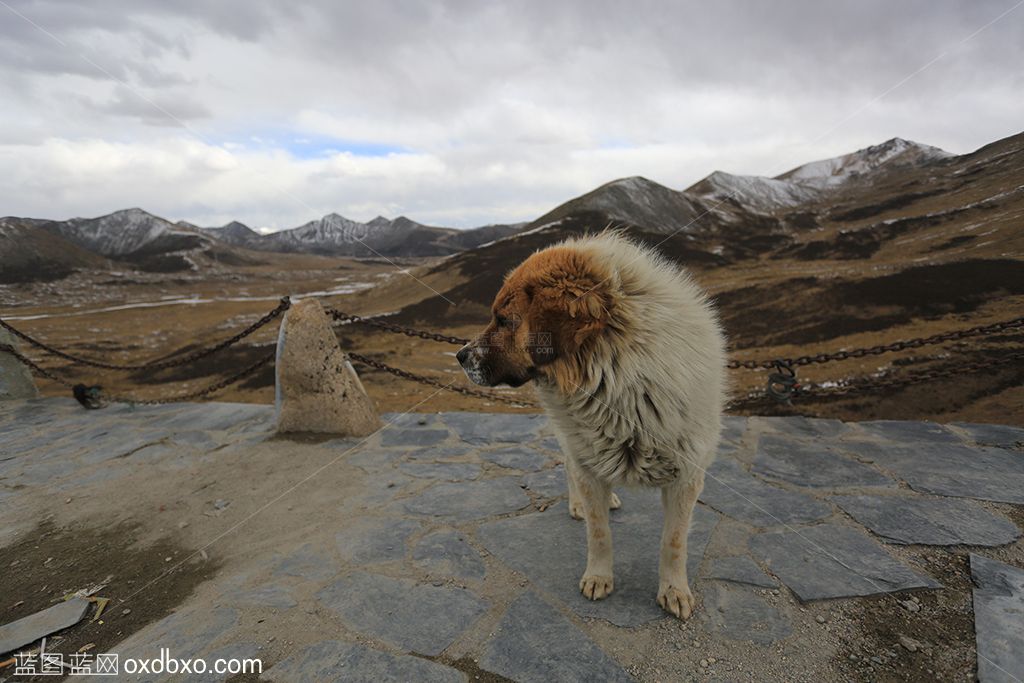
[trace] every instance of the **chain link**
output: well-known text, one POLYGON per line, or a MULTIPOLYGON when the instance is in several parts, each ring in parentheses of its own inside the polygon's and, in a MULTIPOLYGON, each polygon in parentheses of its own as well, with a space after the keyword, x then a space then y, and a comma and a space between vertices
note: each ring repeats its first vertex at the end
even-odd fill
POLYGON ((784 358, 752 360, 733 360, 726 365, 731 369, 772 369, 778 364, 789 366, 803 366, 877 355, 972 337, 992 334, 1024 326, 1024 316, 1011 320, 923 337, 902 340, 887 344, 828 353, 801 356, 796 358, 784 358))
MULTIPOLYGON (((162 370, 190 364, 221 351, 239 342, 283 314, 290 306, 289 297, 283 297, 277 307, 235 335, 213 346, 195 351, 178 358, 162 361, 152 361, 140 364, 115 364, 78 357, 50 346, 20 331, 1 319, 0 326, 35 347, 49 354, 76 364, 103 369, 123 371, 154 370, 162 370)), ((169 355, 178 355, 183 349, 169 355)))
MULTIPOLYGON (((102 396, 102 401, 132 404, 155 405, 188 401, 200 398, 204 398, 244 379, 274 360, 276 355, 276 349, 237 373, 211 384, 201 389, 169 397, 154 399, 142 399, 124 396, 102 396)), ((66 380, 44 368, 19 352, 12 346, 5 344, 0 344, 0 352, 8 353, 38 375, 55 382, 74 391, 76 384, 66 380)))
POLYGON ((527 399, 519 399, 502 395, 443 382, 437 379, 417 374, 391 366, 385 363, 367 357, 357 353, 347 352, 350 358, 360 363, 383 371, 404 379, 466 395, 502 402, 518 406, 536 407, 535 403, 527 399))
MULTIPOLYGON (((853 395, 876 389, 910 386, 953 376, 978 372, 1024 360, 1024 351, 1017 351, 1000 358, 992 358, 949 366, 930 369, 900 375, 871 378, 862 378, 845 381, 840 387, 823 387, 812 385, 802 385, 799 393, 795 394, 796 398, 808 400, 823 399, 853 395)), ((779 402, 763 391, 755 391, 727 403, 727 409, 744 409, 766 404, 779 406, 779 402)))
MULTIPOLYGON (((781 365, 785 367, 810 365, 878 355, 973 337, 998 333, 1008 330, 1024 327, 1024 316, 1005 321, 932 335, 902 340, 887 344, 791 358, 784 358, 733 360, 727 363, 728 369, 774 369, 781 365)), ((332 308, 325 311, 336 321, 370 325, 387 331, 424 339, 459 345, 466 345, 470 340, 464 338, 436 333, 398 325, 367 317, 347 313, 332 308)))
POLYGON ((373 318, 343 312, 329 307, 326 311, 335 321, 355 323, 368 325, 391 332, 403 334, 410 337, 418 337, 423 339, 442 342, 457 345, 466 345, 470 340, 454 336, 434 333, 389 323, 373 318))
MULTIPOLYGON (((788 358, 733 360, 726 365, 731 369, 778 369, 873 356, 1010 330, 1024 327, 1024 316, 996 323, 869 347, 788 358)), ((0 326, 32 345, 50 354, 77 364, 112 370, 160 370, 187 365, 232 346, 283 314, 291 305, 285 296, 277 307, 237 334, 211 347, 195 351, 175 359, 137 364, 115 364, 81 358, 54 348, 18 330, 0 319, 0 326)), ((1024 351, 998 359, 992 359, 898 376, 853 380, 841 386, 818 389, 803 387, 795 396, 808 398, 842 396, 874 389, 915 384, 962 373, 974 372, 1024 359, 1024 351)), ((536 406, 535 402, 445 383, 441 380, 400 369, 351 351, 348 356, 355 361, 404 379, 466 395, 521 406, 536 406)), ((455 336, 429 332, 329 308, 325 311, 335 322, 364 324, 393 333, 456 345, 465 345, 469 340, 455 336)), ((203 398, 242 380, 274 360, 273 351, 239 372, 199 390, 163 399, 135 399, 128 397, 111 397, 110 401, 141 404, 161 404, 203 398)), ((74 385, 42 367, 9 345, 0 345, 0 350, 9 353, 37 374, 69 388, 74 385)), ((735 409, 774 401, 766 392, 752 392, 729 403, 728 408, 735 409)))

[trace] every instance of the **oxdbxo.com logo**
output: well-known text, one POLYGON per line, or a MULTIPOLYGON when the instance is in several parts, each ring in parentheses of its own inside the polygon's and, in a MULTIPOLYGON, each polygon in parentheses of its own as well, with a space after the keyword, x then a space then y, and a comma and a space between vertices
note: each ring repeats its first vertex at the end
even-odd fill
POLYGON ((209 673, 218 674, 261 674, 263 669, 261 659, 220 658, 215 660, 211 666, 204 658, 183 659, 171 657, 168 648, 160 648, 158 657, 153 659, 131 658, 126 658, 122 660, 121 672, 129 675, 140 674, 166 674, 173 675, 204 674, 209 673))

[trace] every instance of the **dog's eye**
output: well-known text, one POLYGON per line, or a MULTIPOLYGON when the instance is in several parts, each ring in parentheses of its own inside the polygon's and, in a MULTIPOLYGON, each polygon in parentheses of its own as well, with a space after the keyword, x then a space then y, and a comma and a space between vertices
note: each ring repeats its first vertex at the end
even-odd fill
POLYGON ((499 327, 503 327, 508 326, 509 322, 510 322, 508 318, 504 316, 500 315, 495 316, 496 323, 499 327))

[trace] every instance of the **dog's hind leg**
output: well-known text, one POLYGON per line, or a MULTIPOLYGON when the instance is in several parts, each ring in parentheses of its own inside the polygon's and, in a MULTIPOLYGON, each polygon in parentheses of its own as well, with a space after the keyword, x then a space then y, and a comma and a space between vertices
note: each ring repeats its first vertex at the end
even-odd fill
POLYGON ((662 488, 662 498, 664 514, 664 522, 660 551, 658 603, 665 610, 682 619, 689 619, 695 605, 695 599, 688 585, 687 568, 687 539, 694 506, 703 487, 703 472, 690 481, 678 481, 662 488))
POLYGON ((613 555, 611 531, 609 520, 609 507, 611 503, 611 486, 576 466, 576 485, 578 494, 583 505, 587 527, 587 566, 584 574, 580 581, 580 588, 583 595, 592 600, 602 599, 613 592, 613 555))

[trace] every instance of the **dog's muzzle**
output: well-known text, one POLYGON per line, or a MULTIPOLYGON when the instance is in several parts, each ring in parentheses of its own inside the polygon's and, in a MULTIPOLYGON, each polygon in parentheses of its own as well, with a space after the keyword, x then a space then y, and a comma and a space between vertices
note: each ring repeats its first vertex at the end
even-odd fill
POLYGON ((469 379, 476 384, 485 386, 489 385, 481 364, 481 351, 471 343, 464 346, 455 356, 469 379))

